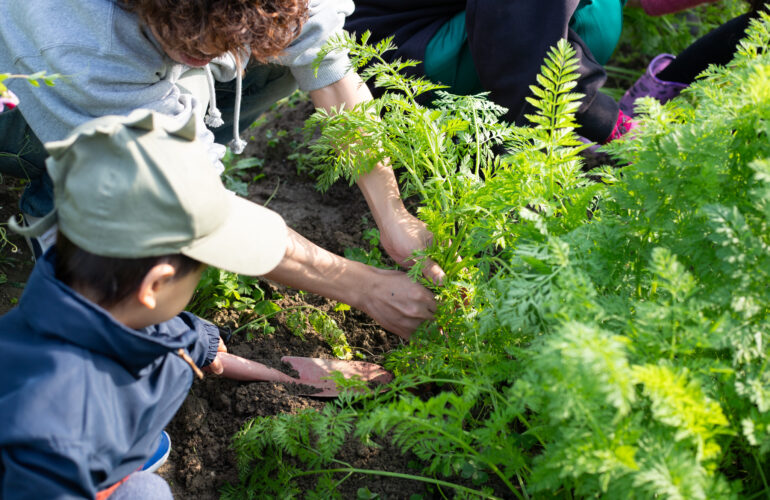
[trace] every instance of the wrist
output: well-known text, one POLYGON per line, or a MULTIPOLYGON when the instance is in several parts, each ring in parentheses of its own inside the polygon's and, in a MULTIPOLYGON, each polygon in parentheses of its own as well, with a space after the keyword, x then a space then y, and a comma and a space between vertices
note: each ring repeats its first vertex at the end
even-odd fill
POLYGON ((401 198, 399 189, 392 169, 387 165, 380 163, 370 172, 360 177, 357 183, 365 199, 375 221, 381 231, 392 223, 403 219, 408 213, 401 198))
POLYGON ((346 264, 336 279, 335 290, 330 298, 346 304, 354 308, 368 313, 367 305, 370 301, 371 290, 373 285, 377 284, 376 268, 356 261, 351 261, 345 258, 346 264))

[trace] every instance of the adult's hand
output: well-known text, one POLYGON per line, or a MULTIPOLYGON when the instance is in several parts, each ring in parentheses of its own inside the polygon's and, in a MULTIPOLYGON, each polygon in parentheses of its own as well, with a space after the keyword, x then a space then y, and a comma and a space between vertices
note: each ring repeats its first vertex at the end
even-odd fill
POLYGON ((265 277, 283 284, 340 301, 365 312, 386 329, 408 340, 417 327, 424 321, 432 319, 436 306, 433 294, 423 286, 413 282, 403 271, 383 270, 344 258, 322 249, 290 229, 286 253, 279 265, 265 277))
MULTIPOLYGON (((409 267, 414 264, 412 256, 415 251, 424 249, 432 240, 433 236, 424 223, 407 211, 400 197, 400 192, 392 169, 388 165, 378 164, 370 172, 359 178, 358 185, 364 195, 379 229, 381 234, 381 242, 388 255, 401 266, 409 267)), ((446 274, 437 263, 429 259, 424 262, 422 271, 423 275, 437 285, 442 284, 446 274)))
MULTIPOLYGON (((385 250, 392 259, 402 266, 411 267, 415 263, 411 256, 416 251, 425 249, 432 241, 433 235, 427 228, 424 222, 415 217, 404 208, 403 210, 396 210, 390 213, 388 217, 378 223, 381 235, 381 242, 385 250)), ((430 259, 426 259, 423 264, 422 274, 436 285, 442 284, 445 277, 444 271, 437 263, 430 259)))
POLYGON ((406 339, 424 322, 432 319, 436 309, 436 304, 433 294, 423 286, 414 282, 404 272, 392 270, 383 270, 368 266, 366 273, 371 275, 364 284, 360 301, 357 307, 365 312, 378 322, 382 327, 406 339))

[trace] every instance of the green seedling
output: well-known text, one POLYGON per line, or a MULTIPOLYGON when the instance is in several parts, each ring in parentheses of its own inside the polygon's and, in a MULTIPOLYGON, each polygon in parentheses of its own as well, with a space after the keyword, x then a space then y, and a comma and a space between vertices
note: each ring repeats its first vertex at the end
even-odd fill
POLYGON ((280 307, 267 297, 260 285, 258 278, 244 276, 211 267, 204 272, 192 299, 186 309, 201 317, 211 317, 215 311, 229 309, 238 312, 240 316, 239 322, 246 324, 237 330, 245 329, 248 339, 256 332, 267 334, 274 332, 274 327, 267 322, 266 318, 279 311, 280 307), (260 319, 255 322, 254 317, 260 319))
POLYGON ((244 181, 244 175, 246 171, 264 167, 264 159, 254 157, 237 159, 228 147, 222 161, 225 168, 221 175, 225 186, 228 189, 243 197, 248 197, 248 184, 253 183, 264 177, 264 174, 258 173, 251 176, 250 182, 244 181))
POLYGON ((35 87, 39 87, 41 82, 47 86, 55 86, 55 80, 62 78, 62 75, 58 74, 47 74, 43 71, 28 75, 18 74, 0 73, 0 93, 6 92, 8 89, 4 82, 13 79, 19 79, 26 80, 31 85, 35 87))
POLYGON ((369 250, 358 247, 347 247, 344 251, 344 256, 349 259, 383 269, 393 269, 395 266, 389 266, 383 263, 383 256, 379 247, 380 237, 379 229, 374 228, 365 229, 361 238, 369 245, 369 250))

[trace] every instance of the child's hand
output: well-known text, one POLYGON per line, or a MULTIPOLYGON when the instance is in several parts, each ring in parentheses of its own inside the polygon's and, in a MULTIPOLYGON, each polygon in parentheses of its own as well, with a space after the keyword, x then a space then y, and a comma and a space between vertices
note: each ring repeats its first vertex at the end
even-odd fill
MULTIPOLYGON (((213 361, 207 366, 202 369, 205 371, 217 375, 221 375, 224 369, 221 359, 218 355, 213 361)), ((218 347, 216 352, 227 352, 227 349, 222 338, 220 338, 218 347)))

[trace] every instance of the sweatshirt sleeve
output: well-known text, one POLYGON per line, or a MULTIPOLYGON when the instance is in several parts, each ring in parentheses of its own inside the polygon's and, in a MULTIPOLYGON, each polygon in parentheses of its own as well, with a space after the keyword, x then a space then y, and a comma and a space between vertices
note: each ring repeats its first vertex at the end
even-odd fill
POLYGON ((311 0, 309 4, 309 16, 303 26, 300 34, 282 54, 278 56, 276 62, 289 67, 301 90, 308 91, 320 89, 338 81, 347 74, 350 69, 350 64, 347 53, 336 51, 326 56, 319 66, 317 76, 313 67, 313 63, 319 51, 331 37, 343 32, 345 17, 353 12, 354 7, 352 0, 311 0))
POLYGON ((706 3, 710 3, 716 0, 641 0, 641 5, 646 13, 651 16, 659 16, 679 12, 706 3))
POLYGON ((202 367, 208 366, 216 357, 220 336, 218 327, 211 323, 188 312, 184 312, 179 315, 194 329, 197 334, 197 338, 188 348, 190 355, 197 366, 202 367))

